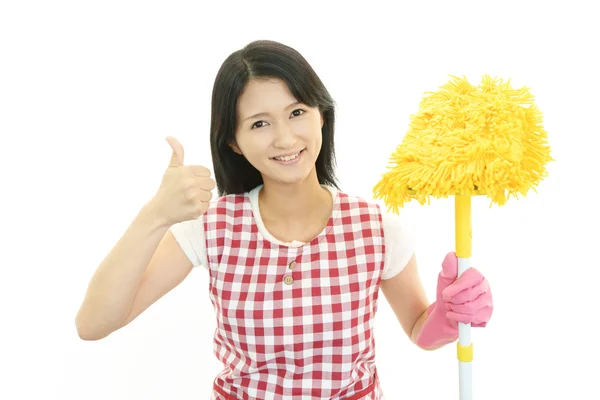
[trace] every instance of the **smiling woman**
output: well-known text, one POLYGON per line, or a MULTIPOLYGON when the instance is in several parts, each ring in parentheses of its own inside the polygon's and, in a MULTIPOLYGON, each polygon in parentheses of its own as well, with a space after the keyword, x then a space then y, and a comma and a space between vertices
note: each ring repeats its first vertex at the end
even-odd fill
MULTIPOLYGON (((220 68, 213 87, 210 141, 219 198, 209 203, 212 184, 205 168, 183 166, 183 147, 172 137, 173 159, 159 192, 161 201, 154 200, 149 204, 176 204, 166 211, 164 207, 155 208, 133 225, 100 268, 99 278, 90 284, 89 295, 81 310, 78 325, 81 337, 96 339, 124 326, 182 281, 193 267, 203 266, 208 273, 210 301, 214 307, 216 326, 214 337, 215 354, 225 368, 214 378, 213 400, 282 398, 309 399, 380 400, 384 398, 376 367, 374 329, 380 289, 384 293, 407 337, 422 348, 435 349, 457 339, 457 317, 464 321, 477 317, 485 324, 492 310, 487 282, 479 275, 450 289, 462 300, 453 308, 448 308, 454 299, 438 296, 432 305, 428 302, 418 274, 412 239, 396 215, 385 212, 375 202, 346 193, 337 186, 334 170, 334 102, 316 73, 297 51, 278 42, 256 41, 231 54, 220 68), (463 307, 470 299, 465 293, 482 293, 475 306, 463 307), (169 221, 170 227, 163 237, 164 226, 151 230, 154 220, 169 221), (172 215, 186 215, 175 221, 172 215)), ((451 254, 444 260, 438 291, 453 283, 445 279, 457 258, 451 254)))

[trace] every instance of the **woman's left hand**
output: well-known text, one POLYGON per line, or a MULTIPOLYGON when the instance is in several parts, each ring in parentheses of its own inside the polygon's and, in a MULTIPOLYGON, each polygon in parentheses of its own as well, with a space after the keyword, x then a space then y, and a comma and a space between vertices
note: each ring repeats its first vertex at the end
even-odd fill
MULTIPOLYGON (((479 270, 472 267, 467 270, 459 277, 455 279, 444 288, 441 293, 447 318, 452 321, 470 324, 474 327, 485 327, 491 318, 493 311, 493 301, 491 289, 488 281, 479 270)), ((458 260, 454 253, 449 253, 446 258, 444 272, 447 277, 453 276, 456 277, 458 269, 458 260)))

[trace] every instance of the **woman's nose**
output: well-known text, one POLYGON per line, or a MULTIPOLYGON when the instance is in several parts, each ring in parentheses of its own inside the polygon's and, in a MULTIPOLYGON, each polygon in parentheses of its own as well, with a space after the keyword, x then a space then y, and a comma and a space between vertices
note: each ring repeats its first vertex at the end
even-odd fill
POLYGON ((295 136, 290 126, 286 124, 281 124, 276 127, 275 131, 275 135, 274 146, 278 148, 286 149, 294 147, 295 142, 295 136))

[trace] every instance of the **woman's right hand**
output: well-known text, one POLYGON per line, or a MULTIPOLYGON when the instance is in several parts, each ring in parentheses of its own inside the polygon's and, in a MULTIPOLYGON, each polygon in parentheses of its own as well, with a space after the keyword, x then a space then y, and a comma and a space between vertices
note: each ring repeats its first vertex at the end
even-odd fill
POLYGON ((180 222, 197 219, 208 209, 209 203, 212 198, 212 191, 216 185, 215 181, 211 178, 211 173, 206 167, 198 165, 184 166, 184 148, 175 137, 167 137, 166 139, 173 151, 169 165, 163 176, 161 184, 157 192, 151 201, 151 207, 159 213, 159 218, 163 219, 170 226, 180 222))

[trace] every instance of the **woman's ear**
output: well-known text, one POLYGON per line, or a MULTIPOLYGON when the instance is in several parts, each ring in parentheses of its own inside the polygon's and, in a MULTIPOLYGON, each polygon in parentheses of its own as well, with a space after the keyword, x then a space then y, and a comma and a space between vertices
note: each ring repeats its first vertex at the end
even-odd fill
POLYGON ((241 151, 235 142, 230 142, 229 145, 232 150, 236 153, 240 155, 242 155, 242 153, 241 151))

